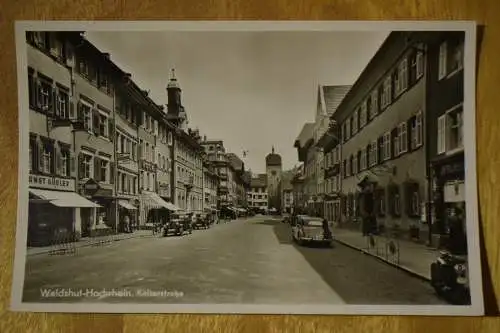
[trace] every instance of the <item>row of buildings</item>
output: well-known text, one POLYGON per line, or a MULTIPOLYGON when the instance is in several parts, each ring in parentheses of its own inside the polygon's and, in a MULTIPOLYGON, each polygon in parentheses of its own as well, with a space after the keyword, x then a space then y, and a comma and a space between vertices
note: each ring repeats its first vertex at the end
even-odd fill
POLYGON ((112 61, 109 54, 100 51, 79 32, 39 32, 27 32, 27 73, 29 109, 29 227, 28 242, 34 245, 53 241, 54 237, 78 238, 100 233, 119 232, 125 215, 140 227, 150 223, 158 210, 177 211, 200 213, 247 206, 246 195, 250 185, 250 176, 239 157, 225 152, 223 141, 212 141, 200 135, 199 131, 188 128, 187 114, 182 104, 180 87, 173 70, 167 86, 168 102, 166 106, 155 103, 148 95, 148 91, 141 88, 132 80, 131 74, 123 71, 112 61))
POLYGON ((450 217, 465 216, 465 198, 463 128, 464 75, 463 67, 464 51, 464 32, 390 32, 390 34, 352 86, 319 86, 316 118, 314 122, 306 123, 294 144, 302 167, 293 179, 295 207, 324 217, 341 225, 362 228, 362 216, 373 216, 373 227, 397 227, 409 233, 412 238, 423 238, 433 243, 448 232, 450 217))

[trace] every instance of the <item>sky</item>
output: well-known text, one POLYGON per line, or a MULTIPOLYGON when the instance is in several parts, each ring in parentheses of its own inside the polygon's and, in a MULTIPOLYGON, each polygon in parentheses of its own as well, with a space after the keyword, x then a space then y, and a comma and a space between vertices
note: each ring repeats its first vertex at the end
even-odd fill
POLYGON ((245 161, 245 167, 255 173, 265 172, 265 158, 274 145, 276 153, 281 155, 284 169, 288 169, 299 163, 296 149, 292 146, 305 122, 314 122, 318 85, 352 85, 389 33, 385 31, 369 32, 233 32, 209 31, 113 32, 91 31, 86 33, 86 38, 104 52, 110 53, 113 61, 123 70, 132 74, 132 78, 142 90, 150 90, 150 97, 158 104, 167 104, 166 87, 173 67, 182 90, 182 101, 187 113, 190 127, 199 129, 201 134, 212 140, 223 140, 227 151, 235 153, 245 161), (248 151, 247 157, 243 159, 243 151, 248 151))

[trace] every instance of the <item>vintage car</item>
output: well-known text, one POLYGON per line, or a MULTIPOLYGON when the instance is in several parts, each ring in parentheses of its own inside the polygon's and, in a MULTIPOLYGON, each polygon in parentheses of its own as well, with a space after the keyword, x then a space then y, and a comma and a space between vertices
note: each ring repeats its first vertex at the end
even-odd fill
POLYGON ((184 229, 182 221, 178 216, 173 216, 170 220, 165 223, 163 227, 163 237, 165 237, 169 235, 173 235, 182 236, 184 233, 184 229))
POLYGON ((307 243, 317 243, 322 245, 333 246, 333 238, 332 233, 328 225, 324 226, 323 219, 318 217, 313 217, 302 215, 298 215, 295 220, 292 224, 292 239, 300 245, 304 245, 307 243))
POLYGON ((193 228, 197 230, 202 229, 208 229, 210 226, 210 222, 207 214, 196 214, 194 218, 193 224, 193 228))

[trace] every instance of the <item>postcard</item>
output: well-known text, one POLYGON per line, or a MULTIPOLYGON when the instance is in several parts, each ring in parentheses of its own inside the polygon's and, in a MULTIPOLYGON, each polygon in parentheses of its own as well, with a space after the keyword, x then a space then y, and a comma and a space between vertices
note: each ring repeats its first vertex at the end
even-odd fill
POLYGON ((475 22, 341 21, 337 22, 203 21, 126 22, 20 21, 16 23, 19 110, 19 185, 12 309, 17 311, 54 312, 440 315, 483 315, 477 198, 475 112, 476 28, 475 22))

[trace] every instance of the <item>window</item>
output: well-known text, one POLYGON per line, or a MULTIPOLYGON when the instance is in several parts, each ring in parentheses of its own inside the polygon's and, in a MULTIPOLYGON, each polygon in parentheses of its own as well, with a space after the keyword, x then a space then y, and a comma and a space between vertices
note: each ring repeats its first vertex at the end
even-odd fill
POLYGON ((370 146, 370 166, 373 166, 377 164, 378 154, 378 149, 377 140, 374 141, 373 140, 370 146))
POLYGON ((69 114, 68 111, 69 97, 67 92, 63 90, 58 90, 56 102, 56 109, 55 111, 57 116, 64 119, 68 118, 69 114))
POLYGON ((101 159, 100 160, 100 177, 99 181, 104 182, 109 182, 110 180, 110 178, 108 174, 109 166, 109 161, 101 159))
POLYGON ((419 111, 412 121, 411 136, 412 149, 416 149, 422 145, 422 113, 420 112, 419 111))
POLYGON ((371 103, 370 120, 378 114, 378 89, 376 89, 372 92, 371 97, 371 103))
POLYGON ((80 173, 80 178, 87 179, 91 178, 93 174, 93 156, 89 154, 82 153, 80 156, 80 163, 79 167, 80 173))
POLYGON ((133 142, 131 144, 132 148, 131 146, 131 157, 133 161, 136 161, 137 159, 137 143, 133 142))
POLYGON ((392 90, 391 83, 391 77, 389 76, 384 80, 383 87, 382 95, 381 108, 384 108, 388 106, 391 102, 391 88, 392 90))
POLYGON ((79 74, 83 76, 88 78, 90 73, 90 67, 86 58, 81 55, 79 55, 78 58, 78 70, 79 74))
POLYGON ((463 148, 463 111, 461 107, 453 110, 447 113, 446 122, 445 120, 447 132, 446 137, 446 142, 445 146, 447 151, 463 148))
POLYGON ((401 154, 407 152, 408 148, 407 123, 405 122, 398 126, 399 149, 398 154, 401 154))
POLYGON ((395 94, 396 96, 400 94, 407 89, 408 79, 408 67, 407 60, 405 57, 398 66, 397 71, 395 77, 395 94))
POLYGON ((420 51, 418 51, 416 55, 416 75, 417 79, 423 76, 424 70, 424 60, 423 53, 420 51))
POLYGON ((354 154, 352 157, 352 167, 353 175, 356 175, 359 171, 358 158, 357 154, 354 154))
POLYGON ((82 119, 84 126, 84 128, 90 132, 92 131, 92 124, 93 126, 92 117, 92 106, 86 103, 80 103, 80 118, 82 119))
POLYGON ((367 162, 366 157, 367 159, 366 153, 367 153, 366 149, 363 148, 360 153, 360 170, 365 170, 367 167, 367 162))
POLYGON ((68 150, 61 150, 60 153, 59 170, 59 174, 64 177, 66 177, 70 175, 70 154, 68 150))
POLYGON ((39 87, 37 97, 38 106, 42 111, 47 112, 51 112, 52 104, 52 88, 51 84, 43 80, 39 82, 39 87))
POLYGON ((365 126, 367 122, 367 111, 366 104, 364 101, 361 106, 360 117, 360 122, 359 127, 361 128, 365 126))
POLYGON ((99 116, 99 129, 98 134, 101 136, 108 138, 109 137, 109 133, 108 117, 106 114, 102 113, 100 113, 99 116))
POLYGON ((457 39, 455 40, 449 40, 444 42, 440 45, 439 52, 439 58, 438 79, 442 79, 451 74, 462 69, 463 67, 463 49, 464 45, 462 41, 457 39))
POLYGON ((42 151, 40 165, 40 171, 47 174, 53 173, 53 157, 54 159, 53 152, 53 146, 52 144, 48 142, 44 142, 42 147, 42 151))
POLYGON ((35 31, 37 32, 33 32, 33 40, 36 46, 43 50, 47 50, 49 47, 49 43, 48 36, 47 32, 39 31, 35 31))
POLYGON ((358 129, 358 118, 359 120, 358 110, 356 110, 353 115, 352 122, 352 133, 353 135, 357 133, 358 129))
POLYGON ((438 127, 437 148, 437 153, 440 154, 444 153, 446 150, 446 115, 445 115, 438 117, 438 127))
POLYGON ((53 43, 52 47, 51 48, 51 53, 60 61, 64 60, 64 44, 62 40, 56 36, 56 37, 52 39, 53 43))

